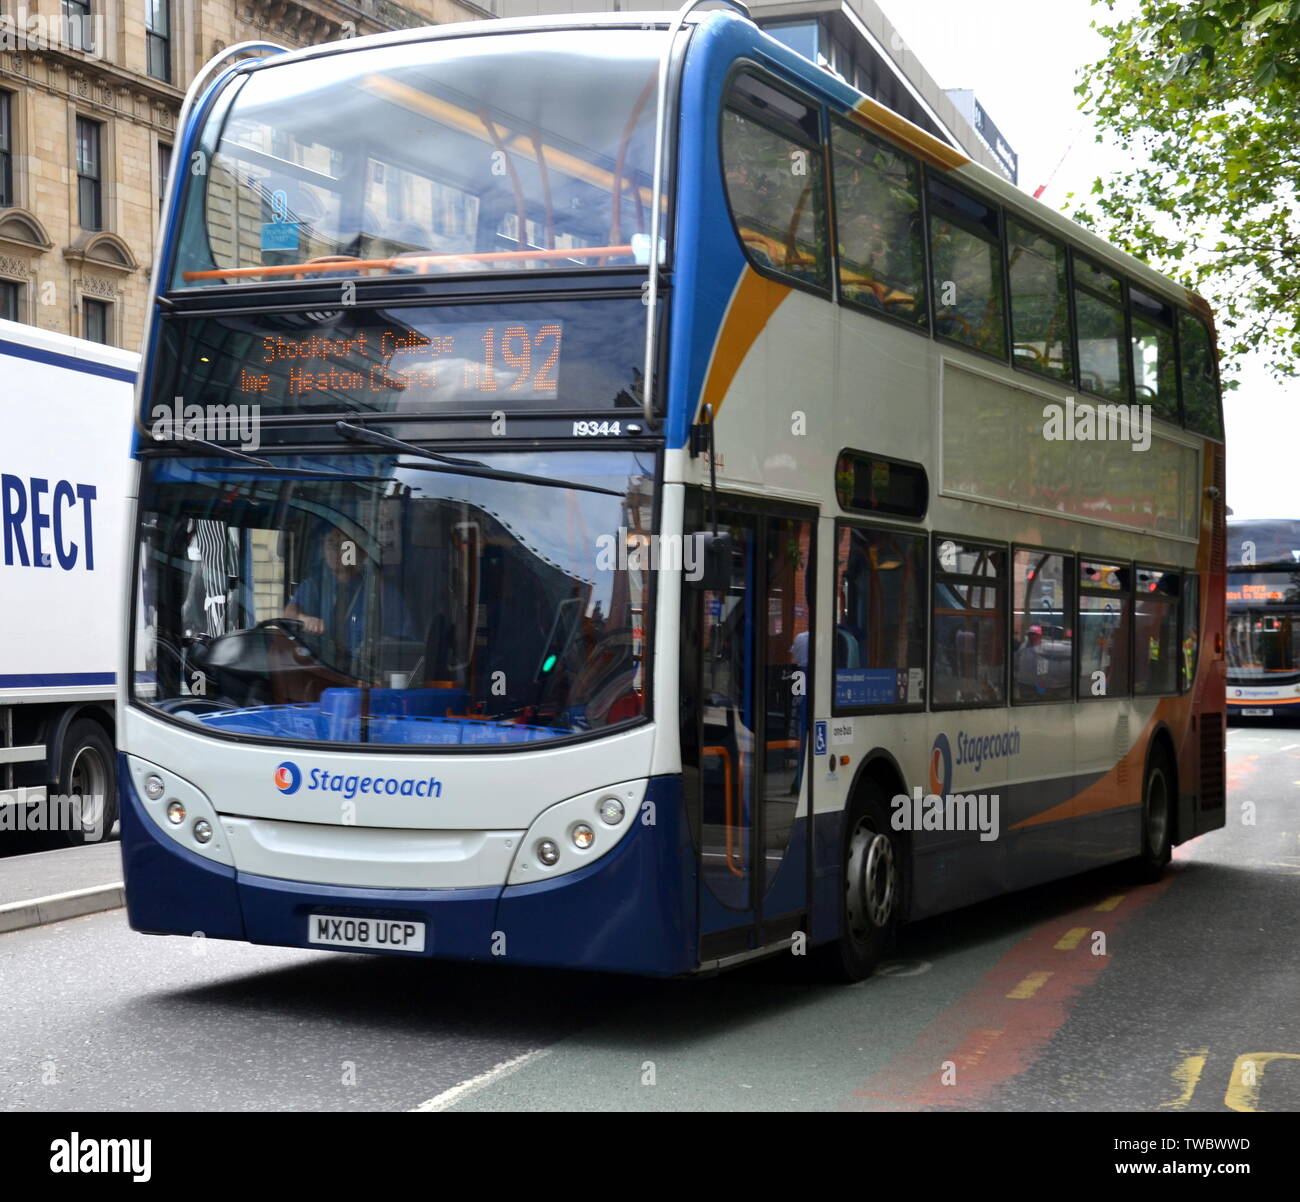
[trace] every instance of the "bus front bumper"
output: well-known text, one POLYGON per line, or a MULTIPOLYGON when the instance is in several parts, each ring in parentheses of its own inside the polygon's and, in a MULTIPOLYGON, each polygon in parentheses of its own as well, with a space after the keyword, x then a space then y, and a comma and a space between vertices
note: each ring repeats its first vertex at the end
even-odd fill
POLYGON ((124 753, 118 756, 121 795, 121 835, 128 919, 136 931, 331 951, 365 950, 373 953, 657 975, 677 975, 697 968, 694 859, 684 816, 679 777, 651 777, 645 799, 653 801, 654 825, 636 824, 609 854, 582 869, 534 884, 457 889, 379 889, 308 884, 254 875, 201 857, 158 832, 135 791, 124 753), (327 947, 311 939, 313 915, 424 923, 423 951, 327 947))

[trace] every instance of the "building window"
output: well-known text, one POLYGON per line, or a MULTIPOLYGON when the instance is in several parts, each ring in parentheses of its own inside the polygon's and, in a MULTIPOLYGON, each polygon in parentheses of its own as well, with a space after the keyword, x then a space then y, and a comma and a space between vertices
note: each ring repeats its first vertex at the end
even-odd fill
POLYGON ((970 706, 1006 704, 1006 614, 1005 603, 1006 551, 999 548, 943 538, 935 538, 932 616, 932 698, 934 706, 970 706))
POLYGON ((92 7, 92 0, 62 0, 63 22, 70 48, 83 51, 93 51, 95 47, 91 21, 92 7))
POLYGON ((828 287, 829 261, 818 110, 747 74, 733 85, 723 117, 722 149, 728 196, 735 224, 751 260, 761 267, 821 289, 828 287))
POLYGON ((158 159, 159 217, 161 221, 166 200, 168 181, 171 169, 173 152, 172 146, 162 143, 158 143, 158 159))
POLYGON ((102 344, 109 342, 111 304, 102 301, 83 298, 83 336, 86 340, 102 344))
POLYGON ((79 116, 76 120, 76 146, 78 181, 78 214, 80 227, 87 230, 98 230, 102 228, 101 133, 101 123, 79 116))
POLYGON ((927 536, 842 526, 837 531, 834 655, 836 710, 890 706, 922 706, 925 700, 925 650, 927 536))
POLYGON ((146 32, 147 72, 151 77, 167 82, 171 81, 170 24, 170 0, 145 0, 146 10, 146 32))
POLYGON ((1016 550, 1014 554, 1013 587, 1013 700, 1016 704, 1069 700, 1073 697, 1073 606, 1070 594, 1074 563, 1069 557, 1040 550, 1016 550))
POLYGON ((14 204, 12 173, 12 106, 13 94, 6 91, 0 91, 0 207, 8 207, 14 204))
POLYGON ((5 280, 0 280, 0 319, 17 322, 21 320, 22 285, 13 281, 5 280))

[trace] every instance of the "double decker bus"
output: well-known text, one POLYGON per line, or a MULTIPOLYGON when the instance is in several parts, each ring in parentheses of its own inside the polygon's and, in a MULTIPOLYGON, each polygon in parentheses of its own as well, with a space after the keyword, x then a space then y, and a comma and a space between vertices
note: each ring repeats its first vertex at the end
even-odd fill
POLYGON ((1227 677, 1227 713, 1229 718, 1284 717, 1293 714, 1300 717, 1300 694, 1300 521, 1284 519, 1228 519, 1226 582, 1227 677))
POLYGON ((1224 824, 1223 443, 1212 326, 1205 303, 1056 214, 761 32, 738 10, 699 12, 443 25, 284 53, 252 47, 213 63, 187 102, 142 374, 127 662, 121 677, 122 835, 129 921, 136 930, 276 944, 667 975, 714 971, 780 951, 805 952, 841 979, 868 975, 902 923, 1114 861, 1157 875, 1176 844, 1224 824), (205 413, 233 406, 257 417, 257 439, 199 438, 205 413), (183 437, 150 434, 153 413, 196 415, 183 437))

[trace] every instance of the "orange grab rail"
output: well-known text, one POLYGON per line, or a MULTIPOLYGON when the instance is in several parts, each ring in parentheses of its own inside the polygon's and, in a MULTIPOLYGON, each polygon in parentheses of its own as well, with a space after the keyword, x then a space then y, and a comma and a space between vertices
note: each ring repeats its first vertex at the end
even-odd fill
POLYGON ((733 783, 732 761, 730 751, 727 747, 719 745, 701 747, 701 756, 716 756, 723 760, 724 770, 724 797, 725 801, 724 820, 726 839, 726 861, 729 871, 736 876, 743 876, 745 872, 743 855, 735 836, 735 803, 733 783))

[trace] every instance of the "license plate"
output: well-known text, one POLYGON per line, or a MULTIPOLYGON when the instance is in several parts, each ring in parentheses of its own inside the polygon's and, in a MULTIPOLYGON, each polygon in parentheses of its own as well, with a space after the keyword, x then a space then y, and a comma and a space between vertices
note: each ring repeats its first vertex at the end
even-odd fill
POLYGON ((1273 709, 1260 707, 1246 707, 1241 710, 1242 716, 1255 717, 1269 717, 1273 716, 1273 709))
POLYGON ((314 914, 309 916, 308 942, 313 944, 362 948, 392 951, 423 952, 425 947, 425 924, 421 922, 383 918, 314 914))

